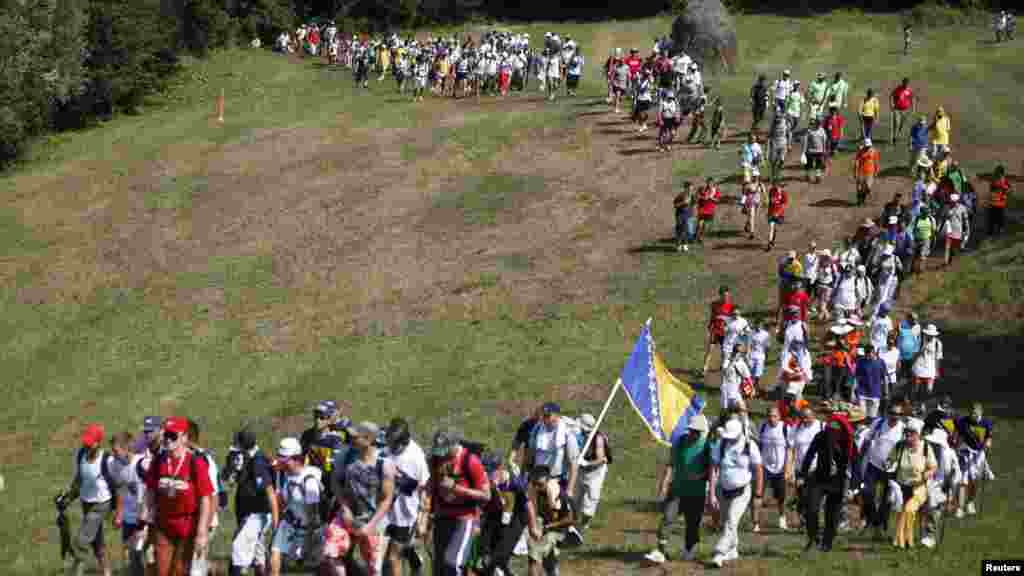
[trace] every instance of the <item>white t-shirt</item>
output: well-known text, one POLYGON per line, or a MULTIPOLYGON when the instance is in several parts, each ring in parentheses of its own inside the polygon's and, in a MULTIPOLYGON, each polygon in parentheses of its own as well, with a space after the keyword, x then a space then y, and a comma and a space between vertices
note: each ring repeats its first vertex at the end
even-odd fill
POLYGON ((726 324, 724 337, 723 338, 722 349, 724 354, 729 355, 739 338, 750 330, 749 322, 744 318, 737 316, 726 324))
POLYGON ((765 359, 767 350, 771 347, 771 334, 766 330, 762 328, 751 335, 750 340, 749 354, 751 358, 763 360, 765 359))
POLYGON ((784 472, 789 444, 788 445, 787 429, 785 423, 780 420, 774 427, 768 422, 763 423, 760 429, 760 435, 759 442, 766 474, 777 476, 784 472))
POLYGON ((726 448, 724 442, 716 449, 712 451, 713 463, 720 466, 719 482, 723 490, 734 490, 748 485, 752 479, 752 467, 762 464, 761 454, 757 444, 743 436, 726 448))
POLYGON ((568 464, 578 458, 579 452, 579 447, 576 435, 569 432, 567 424, 560 420, 553 430, 542 424, 535 426, 531 434, 530 447, 534 454, 534 460, 533 465, 545 465, 549 466, 551 478, 561 477, 568 464))
POLYGON ((145 456, 141 454, 135 454, 130 457, 126 464, 118 464, 115 475, 121 484, 123 523, 129 525, 137 525, 139 504, 145 488, 142 480, 138 475, 138 464, 145 456))
POLYGON ((870 342, 880 353, 887 348, 888 338, 893 329, 893 321, 887 316, 878 316, 872 322, 870 329, 870 342))
MULTIPOLYGON (((802 422, 797 426, 789 429, 789 433, 788 444, 794 449, 795 455, 794 466, 798 472, 801 468, 805 457, 815 436, 823 429, 823 425, 820 421, 816 420, 808 425, 802 422)), ((810 465, 809 471, 813 471, 816 465, 816 461, 810 465)))
POLYGON ((726 408, 732 405, 742 398, 741 392, 740 388, 743 380, 751 377, 750 370, 746 361, 742 358, 738 357, 724 365, 721 386, 721 407, 726 408))
MULTIPOLYGON (((80 479, 79 493, 81 501, 85 503, 99 503, 111 501, 112 497, 111 489, 102 473, 102 462, 107 456, 106 452, 99 450, 98 455, 94 461, 90 462, 87 453, 81 454, 81 462, 77 460, 80 452, 76 451, 74 465, 78 469, 79 463, 81 466, 79 471, 80 479)), ((108 473, 116 477, 117 472, 115 459, 111 456, 108 462, 108 473)))
POLYGON ((893 381, 897 372, 900 355, 899 349, 897 347, 893 347, 882 352, 879 356, 883 361, 886 367, 887 375, 893 381))
POLYGON ((388 519, 388 524, 400 527, 409 527, 415 524, 421 505, 421 494, 419 490, 410 495, 405 494, 400 491, 398 486, 403 476, 416 481, 421 488, 425 486, 430 477, 429 466, 422 448, 414 441, 410 441, 407 447, 398 456, 388 455, 389 460, 394 463, 397 473, 395 491, 397 495, 389 512, 388 519))
POLYGON ((319 504, 321 491, 322 473, 319 468, 311 466, 305 466, 296 475, 286 474, 279 480, 278 491, 284 501, 284 506, 304 525, 310 524, 311 519, 307 517, 307 506, 319 504))
POLYGON ((897 422, 895 426, 890 427, 887 419, 879 424, 880 428, 876 432, 874 428, 869 436, 871 443, 868 454, 868 462, 872 465, 881 470, 885 470, 886 466, 886 462, 893 447, 903 438, 904 430, 904 425, 902 421, 897 422))
POLYGON ((919 355, 912 365, 913 375, 917 378, 937 378, 938 364, 943 357, 942 342, 936 337, 925 337, 919 355))
POLYGON ((781 100, 785 100, 789 95, 792 89, 792 84, 790 80, 779 79, 775 82, 774 87, 775 98, 781 100))
POLYGON ((560 57, 557 55, 552 55, 547 59, 548 75, 549 78, 559 78, 561 74, 561 68, 560 57))

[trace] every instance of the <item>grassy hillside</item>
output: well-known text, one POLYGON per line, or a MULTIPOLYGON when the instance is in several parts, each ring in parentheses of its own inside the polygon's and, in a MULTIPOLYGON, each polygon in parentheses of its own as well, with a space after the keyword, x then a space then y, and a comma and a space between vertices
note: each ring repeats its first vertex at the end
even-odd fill
MULTIPOLYGON (((506 446, 518 422, 542 399, 558 400, 569 412, 598 411, 645 319, 651 317, 660 352, 677 375, 688 378, 700 363, 705 305, 721 283, 736 285, 751 315, 768 315, 774 292, 768 258, 755 270, 731 251, 705 250, 685 258, 664 253, 657 239, 670 234, 669 194, 681 179, 730 174, 736 165, 736 146, 657 161, 636 160, 606 144, 614 132, 588 104, 604 95, 597 68, 614 47, 649 49, 653 36, 668 32, 669 19, 526 27, 536 39, 549 29, 565 30, 580 42, 589 61, 582 97, 549 105, 518 96, 502 102, 410 104, 397 98, 391 83, 373 84, 370 94, 353 89, 349 74, 260 51, 230 52, 188 66, 187 79, 171 99, 97 129, 55 137, 36 149, 32 163, 0 180, 0 311, 1 371, 0 460, 8 488, 0 496, 11 520, 0 526, 0 562, 11 574, 57 574, 59 547, 50 500, 72 475, 70 461, 83 424, 98 420, 113 431, 137 429, 144 414, 188 414, 204 424, 207 444, 223 452, 234 429, 252 422, 265 449, 306 426, 312 402, 334 397, 355 420, 407 416, 420 440, 445 420, 463 427, 469 436, 506 446), (213 121, 214 100, 225 89, 226 123, 213 121), (582 168, 562 179, 559 164, 582 168), (344 243, 320 241, 351 230, 344 243)), ((1020 252, 1015 235, 962 260, 958 267, 914 287, 910 301, 941 320, 954 375, 941 384, 961 398, 982 396, 999 420, 993 466, 1002 479, 991 487, 983 518, 956 523, 939 554, 883 552, 880 562, 868 542, 851 538, 846 551, 810 563, 796 559, 800 537, 743 534, 744 550, 764 561, 740 565, 748 573, 934 574, 975 572, 981 559, 1013 557, 1020 539, 1020 416, 1014 413, 1016 348, 1020 340, 1020 252)), ((811 20, 740 17, 741 67, 735 76, 711 81, 727 98, 731 120, 745 114, 747 89, 755 73, 791 68, 799 79, 840 69, 850 78, 852 106, 869 84, 885 91, 905 73, 919 86, 927 111, 942 103, 953 117, 954 150, 971 173, 987 172, 996 158, 1020 161, 1022 119, 1015 111, 1024 66, 1009 48, 980 44, 981 31, 946 29, 922 32, 924 47, 909 58, 896 55, 899 22, 896 18, 839 14, 811 20)), ((588 558, 570 559, 563 573, 654 573, 638 562, 654 541, 655 515, 649 512, 659 449, 621 397, 605 422, 618 450, 588 558)), ((820 246, 837 240, 840 231, 808 211, 799 238, 817 233, 820 246)), ((905 154, 883 150, 885 168, 902 161, 905 154)), ((224 532, 213 550, 221 561, 229 554, 224 532)), ((718 390, 703 390, 715 411, 718 390)))

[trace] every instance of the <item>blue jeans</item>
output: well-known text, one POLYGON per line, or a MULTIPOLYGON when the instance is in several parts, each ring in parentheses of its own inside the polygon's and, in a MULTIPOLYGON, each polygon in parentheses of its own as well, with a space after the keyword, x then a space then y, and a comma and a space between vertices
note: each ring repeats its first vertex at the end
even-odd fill
POLYGON ((866 467, 863 480, 864 482, 863 497, 864 515, 869 526, 880 527, 884 530, 888 530, 888 522, 890 511, 888 500, 888 478, 886 473, 869 463, 866 467), (883 485, 880 492, 876 493, 880 481, 883 485))

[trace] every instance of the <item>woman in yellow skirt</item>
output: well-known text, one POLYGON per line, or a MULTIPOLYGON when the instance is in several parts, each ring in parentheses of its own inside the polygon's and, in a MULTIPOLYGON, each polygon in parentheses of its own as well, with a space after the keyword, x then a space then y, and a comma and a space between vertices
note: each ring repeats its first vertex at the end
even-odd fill
POLYGON ((935 474, 937 467, 936 457, 931 448, 921 438, 923 423, 920 419, 910 418, 905 426, 904 439, 893 448, 888 459, 888 467, 903 496, 903 504, 896 516, 896 533, 894 544, 896 548, 907 549, 914 547, 914 535, 916 526, 917 512, 927 499, 927 482, 935 474))

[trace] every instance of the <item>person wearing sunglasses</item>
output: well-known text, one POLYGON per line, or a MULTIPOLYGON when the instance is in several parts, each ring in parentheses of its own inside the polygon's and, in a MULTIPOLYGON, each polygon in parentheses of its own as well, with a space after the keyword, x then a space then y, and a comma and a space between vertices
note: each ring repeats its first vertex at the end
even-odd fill
MULTIPOLYGON (((299 440, 305 464, 319 468, 323 478, 330 478, 336 461, 350 442, 344 429, 348 422, 339 423, 339 413, 337 405, 333 400, 325 400, 316 404, 313 410, 314 425, 302 432, 299 440)), ((330 512, 330 504, 334 497, 333 488, 327 483, 324 496, 320 501, 320 512, 321 522, 326 522, 330 512)))
POLYGON ((158 576, 184 576, 189 573, 194 558, 205 558, 207 551, 210 521, 215 505, 213 501, 214 488, 212 484, 206 459, 196 455, 189 445, 187 418, 173 417, 165 421, 162 437, 162 450, 147 471, 144 479, 147 502, 153 504, 148 508, 154 511, 155 545, 157 572, 158 576))
POLYGON ((883 534, 888 530, 889 509, 887 464, 889 456, 895 446, 904 438, 904 406, 899 403, 893 403, 889 408, 886 418, 878 418, 873 422, 861 449, 864 455, 861 466, 863 470, 861 476, 864 480, 863 503, 863 515, 866 520, 866 528, 872 528, 875 540, 883 540, 883 534), (878 486, 880 482, 883 485, 880 492, 878 486))

